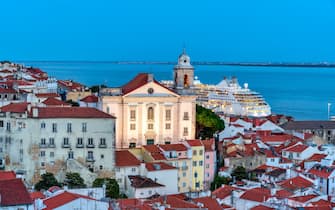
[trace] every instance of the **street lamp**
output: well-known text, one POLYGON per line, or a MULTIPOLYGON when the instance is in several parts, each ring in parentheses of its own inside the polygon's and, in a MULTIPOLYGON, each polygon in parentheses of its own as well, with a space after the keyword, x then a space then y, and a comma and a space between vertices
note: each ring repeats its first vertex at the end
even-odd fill
POLYGON ((327 106, 328 104, 328 120, 330 120, 330 111, 331 103, 328 102, 327 106))

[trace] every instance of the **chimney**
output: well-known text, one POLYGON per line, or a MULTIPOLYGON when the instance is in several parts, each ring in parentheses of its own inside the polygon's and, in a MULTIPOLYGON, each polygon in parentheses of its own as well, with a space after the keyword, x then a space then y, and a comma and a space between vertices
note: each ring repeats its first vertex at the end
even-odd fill
POLYGON ((35 118, 39 117, 38 116, 38 108, 37 107, 33 107, 32 110, 32 116, 35 118))
POLYGON ((153 74, 148 74, 147 82, 152 82, 153 80, 153 74))

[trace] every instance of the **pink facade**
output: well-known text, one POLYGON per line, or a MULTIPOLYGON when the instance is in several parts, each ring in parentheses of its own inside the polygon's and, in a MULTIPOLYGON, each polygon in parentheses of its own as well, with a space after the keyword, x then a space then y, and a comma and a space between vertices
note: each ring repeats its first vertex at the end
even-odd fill
POLYGON ((214 140, 204 140, 202 141, 205 147, 204 162, 205 163, 204 168, 204 180, 205 184, 204 185, 206 189, 209 189, 211 183, 214 179, 216 168, 216 161, 217 161, 216 157, 215 144, 214 140))

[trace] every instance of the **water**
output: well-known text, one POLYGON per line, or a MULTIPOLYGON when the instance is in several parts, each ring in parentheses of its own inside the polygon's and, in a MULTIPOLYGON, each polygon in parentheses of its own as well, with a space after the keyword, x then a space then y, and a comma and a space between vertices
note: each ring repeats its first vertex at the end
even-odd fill
MULTIPOLYGON (((261 93, 265 99, 270 105, 274 113, 290 115, 299 120, 326 120, 328 116, 328 103, 332 103, 335 107, 335 69, 329 68, 300 68, 278 67, 250 67, 228 66, 202 66, 195 66, 195 75, 198 76, 202 83, 217 84, 225 77, 237 76, 240 84, 248 83, 250 89, 261 93)), ((61 79, 72 79, 88 86, 100 84, 104 84, 114 87, 120 86, 124 84, 134 77, 137 73, 144 72, 153 73, 157 80, 172 80, 173 65, 132 65, 92 62, 24 62, 25 65, 30 65, 40 68, 45 71, 51 76, 61 79)), ((335 115, 335 109, 331 105, 330 113, 335 115)))

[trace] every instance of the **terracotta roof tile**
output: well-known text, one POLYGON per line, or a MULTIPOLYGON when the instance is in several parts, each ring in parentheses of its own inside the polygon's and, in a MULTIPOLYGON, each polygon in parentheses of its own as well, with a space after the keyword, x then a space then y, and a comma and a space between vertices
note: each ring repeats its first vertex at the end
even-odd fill
POLYGON ((293 195, 294 194, 290 192, 282 189, 283 190, 277 190, 275 196, 276 197, 280 199, 287 198, 293 195))
POLYGON ((290 197, 287 199, 299 202, 304 203, 318 196, 316 195, 303 195, 305 196, 300 196, 290 197))
POLYGON ((12 88, 0 88, 0 93, 14 94, 18 92, 12 88))
POLYGON ((199 207, 203 207, 209 209, 221 209, 221 207, 217 201, 217 200, 210 197, 199 197, 201 198, 196 198, 192 200, 198 204, 199 203, 203 204, 199 207))
POLYGON ((45 197, 45 196, 42 192, 38 191, 34 192, 32 192, 31 191, 30 196, 32 200, 40 199, 44 199, 45 197))
POLYGON ((143 148, 149 152, 152 153, 161 153, 161 152, 160 148, 156 145, 144 145, 143 148))
POLYGON ((158 146, 165 151, 187 151, 187 147, 185 145, 181 144, 165 144, 163 145, 164 144, 158 146))
POLYGON ((164 187, 164 185, 158 183, 149 178, 137 175, 136 176, 130 175, 128 177, 131 183, 131 187, 132 186, 135 188, 141 188, 158 187, 164 187))
POLYGON ((260 202, 264 202, 268 200, 271 196, 271 193, 269 189, 265 188, 255 188, 248 190, 245 193, 244 192, 240 198, 243 199, 253 201, 260 202))
POLYGON ((199 146, 203 146, 202 141, 200 140, 186 140, 187 143, 192 147, 199 146))
POLYGON ((263 205, 258 205, 249 209, 252 210, 275 210, 275 208, 268 207, 263 205))
POLYGON ((119 167, 134 166, 139 166, 141 162, 130 152, 127 150, 123 150, 121 151, 115 151, 115 166, 119 167))
POLYGON ((55 98, 60 97, 60 95, 56 93, 37 93, 34 95, 38 98, 51 98, 49 97, 55 98))
POLYGON ((49 198, 45 199, 43 202, 46 207, 42 210, 51 210, 59 207, 64 205, 65 204, 77 199, 81 198, 93 200, 96 200, 90 197, 78 194, 67 192, 66 191, 64 192, 49 198))
POLYGON ((311 161, 322 162, 320 161, 326 157, 328 156, 325 154, 314 154, 305 161, 311 161))
POLYGON ((166 163, 162 162, 157 162, 153 163, 145 163, 145 166, 148 171, 157 171, 166 170, 177 169, 177 168, 166 163))
POLYGON ((289 152, 301 153, 302 152, 308 148, 308 146, 306 145, 300 144, 296 144, 298 145, 295 145, 291 147, 284 149, 282 150, 289 152))
POLYGON ((88 103, 96 103, 100 100, 99 99, 97 96, 93 95, 88 95, 90 96, 87 96, 80 100, 81 101, 88 103))
POLYGON ((0 171, 0 180, 5 180, 16 179, 16 175, 14 171, 0 171))
POLYGON ((202 140, 202 142, 205 148, 205 151, 215 151, 215 143, 214 139, 209 139, 211 140, 202 140))
POLYGON ((321 177, 327 179, 332 174, 335 169, 334 167, 321 166, 320 164, 317 164, 313 166, 308 172, 310 174, 312 174, 318 177, 321 177))
POLYGON ((216 196, 217 198, 224 199, 229 196, 230 196, 233 190, 237 190, 238 188, 233 187, 229 185, 223 185, 223 186, 213 191, 212 194, 216 196))
POLYGON ((3 112, 21 113, 25 113, 27 110, 27 108, 29 103, 23 102, 25 103, 11 103, 7 105, 0 107, 0 111, 3 112))
POLYGON ((288 190, 294 191, 295 190, 299 190, 297 189, 312 187, 313 185, 314 184, 310 181, 300 176, 298 176, 293 178, 285 180, 279 183, 280 186, 288 190))
POLYGON ((44 104, 48 106, 71 106, 71 105, 67 103, 52 97, 50 97, 48 98, 42 102, 44 104))
POLYGON ((21 179, 11 179, 9 180, 1 180, 0 183, 0 196, 1 194, 0 206, 7 206, 24 205, 33 204, 33 202, 28 191, 27 190, 21 179))
MULTIPOLYGON (((115 118, 115 117, 99 110, 94 108, 86 107, 35 107, 31 109, 38 109, 38 117, 33 117, 34 118, 115 118)), ((32 117, 32 113, 29 115, 32 117)))
POLYGON ((190 202, 188 202, 184 200, 177 198, 179 197, 173 196, 169 196, 169 195, 165 197, 167 198, 160 197, 156 199, 154 199, 150 201, 151 203, 160 202, 162 205, 165 201, 166 203, 166 204, 170 205, 170 208, 173 209, 179 209, 177 208, 183 209, 194 208, 198 209, 199 207, 196 205, 190 202))

